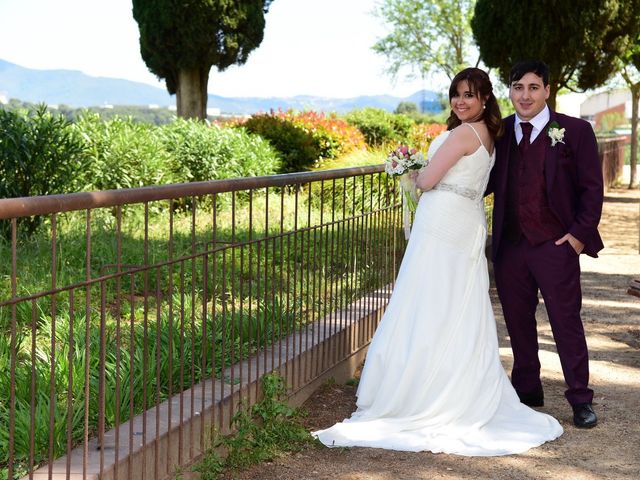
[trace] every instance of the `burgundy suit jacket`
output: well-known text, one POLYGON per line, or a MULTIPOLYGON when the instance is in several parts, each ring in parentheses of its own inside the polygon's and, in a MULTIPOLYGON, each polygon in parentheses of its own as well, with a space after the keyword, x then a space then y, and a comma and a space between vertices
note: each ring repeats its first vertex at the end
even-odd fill
MULTIPOLYGON (((583 252, 594 258, 604 246, 597 228, 601 215, 603 199, 603 178, 594 131, 588 121, 550 111, 550 123, 556 121, 561 128, 565 128, 564 143, 557 143, 553 148, 546 128, 539 134, 546 143, 545 150, 545 172, 546 190, 550 208, 560 221, 566 230, 586 245, 583 252)), ((507 180, 511 141, 514 135, 514 114, 503 119, 504 135, 496 142, 496 161, 491 173, 487 193, 494 193, 494 200, 492 232, 492 257, 495 261, 498 254, 503 235, 507 196, 507 180)))

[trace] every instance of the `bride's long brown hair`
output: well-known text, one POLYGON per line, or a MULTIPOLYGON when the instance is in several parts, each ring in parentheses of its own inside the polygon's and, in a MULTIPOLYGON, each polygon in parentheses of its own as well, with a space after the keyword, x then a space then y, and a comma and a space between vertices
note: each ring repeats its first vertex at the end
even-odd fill
MULTIPOLYGON (((492 84, 487 73, 479 68, 469 67, 456 74, 451 83, 449 90, 449 103, 454 95, 457 95, 457 88, 459 83, 466 80, 470 88, 478 98, 482 100, 486 97, 485 107, 479 119, 484 121, 492 138, 496 139, 501 137, 503 132, 501 112, 494 94, 492 84)), ((462 123, 452 110, 447 121, 447 129, 451 130, 462 123)))

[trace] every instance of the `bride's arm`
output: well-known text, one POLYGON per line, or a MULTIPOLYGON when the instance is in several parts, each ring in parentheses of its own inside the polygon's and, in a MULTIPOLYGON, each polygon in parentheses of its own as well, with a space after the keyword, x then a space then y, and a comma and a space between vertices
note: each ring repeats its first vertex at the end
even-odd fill
POLYGON ((453 165, 464 156, 473 152, 479 147, 479 142, 477 138, 470 128, 460 128, 460 126, 451 131, 444 143, 439 147, 427 166, 422 168, 416 178, 416 185, 423 191, 432 189, 444 176, 453 165))

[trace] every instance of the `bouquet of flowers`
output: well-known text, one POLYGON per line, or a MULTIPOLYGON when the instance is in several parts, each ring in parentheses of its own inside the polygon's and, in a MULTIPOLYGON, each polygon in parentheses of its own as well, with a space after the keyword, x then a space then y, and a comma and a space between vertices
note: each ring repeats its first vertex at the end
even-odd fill
POLYGON ((414 148, 401 145, 388 155, 385 165, 385 172, 393 177, 399 176, 400 183, 403 197, 403 214, 405 237, 408 239, 410 231, 410 212, 415 214, 419 198, 419 193, 414 179, 409 176, 410 170, 417 170, 428 164, 422 154, 414 148))
POLYGON ((417 170, 425 166, 427 163, 422 154, 414 148, 401 145, 388 155, 385 165, 385 169, 386 173, 392 176, 399 176, 404 199, 409 209, 412 213, 416 210, 419 197, 418 191, 415 182, 409 176, 410 170, 417 170))

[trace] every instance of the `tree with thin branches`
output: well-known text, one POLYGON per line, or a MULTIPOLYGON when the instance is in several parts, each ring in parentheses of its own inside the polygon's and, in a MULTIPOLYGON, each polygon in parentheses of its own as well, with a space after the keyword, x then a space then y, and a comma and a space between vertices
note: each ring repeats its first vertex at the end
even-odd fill
POLYGON ((410 76, 418 75, 423 78, 436 71, 445 73, 450 80, 463 68, 469 65, 469 52, 472 39, 470 24, 475 0, 384 0, 375 11, 375 15, 382 19, 390 28, 390 33, 378 41, 373 47, 374 51, 387 57, 389 61, 388 72, 394 79, 404 67, 409 67, 412 72, 410 76))

